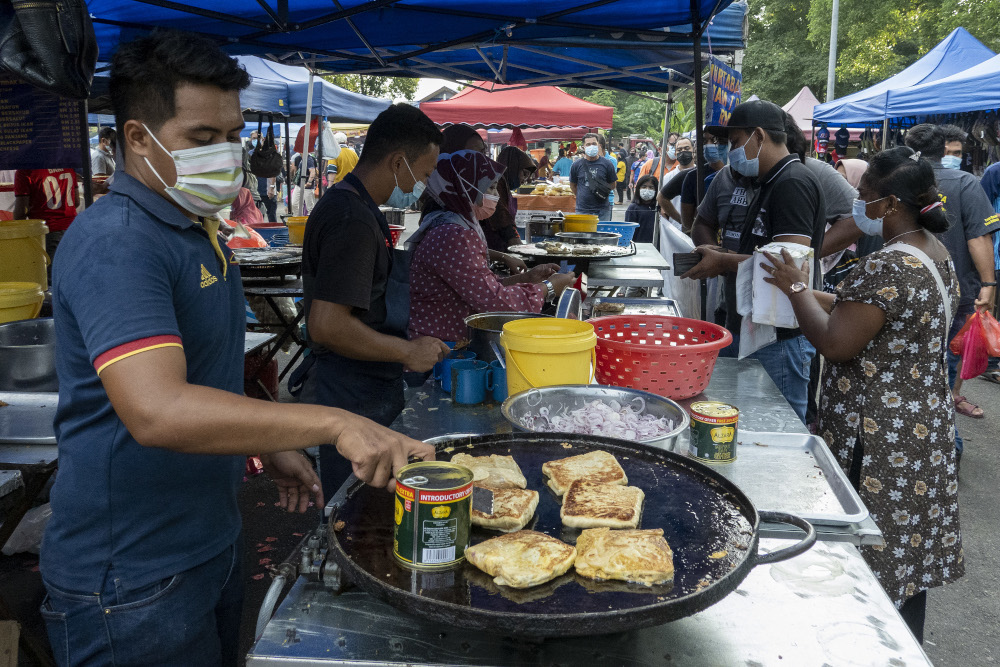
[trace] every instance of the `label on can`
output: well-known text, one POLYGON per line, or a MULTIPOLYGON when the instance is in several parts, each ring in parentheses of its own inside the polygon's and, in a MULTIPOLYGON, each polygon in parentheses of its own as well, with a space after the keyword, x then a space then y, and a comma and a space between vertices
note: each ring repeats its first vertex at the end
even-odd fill
POLYGON ((706 463, 726 463, 736 460, 737 432, 739 412, 736 407, 725 403, 710 401, 691 403, 690 455, 706 463))
POLYGON ((396 495, 394 507, 394 535, 393 550, 395 558, 404 566, 417 569, 435 569, 451 567, 462 562, 469 543, 471 529, 472 473, 468 468, 445 462, 418 462, 401 468, 396 475, 396 495))

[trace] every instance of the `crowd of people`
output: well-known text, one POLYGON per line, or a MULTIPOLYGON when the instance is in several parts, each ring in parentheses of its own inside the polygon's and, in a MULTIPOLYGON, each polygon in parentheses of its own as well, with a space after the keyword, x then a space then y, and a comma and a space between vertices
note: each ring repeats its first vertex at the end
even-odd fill
POLYGON ((42 611, 58 661, 188 662, 235 663, 242 590, 237 492, 246 455, 257 455, 278 486, 281 505, 294 512, 331 496, 350 475, 383 488, 410 458, 430 458, 434 449, 387 429, 402 410, 404 385, 420 384, 466 333, 465 316, 486 311, 540 312, 577 279, 550 263, 531 268, 503 251, 517 240, 517 188, 542 175, 569 179, 578 211, 611 221, 612 206, 630 199, 625 219, 638 224, 635 241, 652 242, 657 225, 672 224, 692 238, 701 259, 683 278, 716 281, 722 294, 717 311, 705 315, 731 330, 735 342, 721 354, 735 357, 750 326, 736 309, 737 271, 758 249, 776 240, 812 250, 813 261, 801 265, 786 253, 767 256, 768 281, 787 296, 799 323, 753 353, 800 418, 824 437, 885 536, 886 546, 862 546, 863 555, 917 637, 922 638, 927 591, 964 575, 957 497, 962 440, 956 437, 955 414, 981 418, 984 412, 961 395, 960 363, 947 344, 972 312, 994 307, 1000 169, 991 167, 981 181, 959 169, 963 137, 956 128, 925 124, 909 129, 905 145, 834 165, 810 157, 812 147, 790 115, 766 100, 739 104, 726 125, 705 127, 701 146, 675 133, 661 150, 615 147, 598 132, 537 161, 511 146, 493 158, 479 133, 463 124, 441 130, 414 105, 393 104, 371 123, 360 155, 339 135, 337 158, 298 157, 285 177, 255 178, 247 162, 264 142, 255 131, 244 146, 238 93, 250 82, 240 65, 205 39, 160 31, 121 46, 111 61, 110 86, 117 127, 101 129, 91 168, 108 193, 77 215, 77 175, 69 169, 17 173, 15 216, 46 219, 54 262, 53 301, 61 398, 56 420, 61 460, 40 567, 48 594, 42 611), (272 219, 284 179, 293 184, 292 211, 308 210, 301 269, 310 355, 296 373, 302 388, 297 405, 260 402, 242 396, 244 305, 238 264, 219 236, 218 212, 229 206, 239 218, 272 219), (396 252, 383 207, 419 209, 419 227, 396 252), (320 472, 297 450, 320 447, 320 472), (493 263, 504 264, 511 275, 498 278, 493 263))

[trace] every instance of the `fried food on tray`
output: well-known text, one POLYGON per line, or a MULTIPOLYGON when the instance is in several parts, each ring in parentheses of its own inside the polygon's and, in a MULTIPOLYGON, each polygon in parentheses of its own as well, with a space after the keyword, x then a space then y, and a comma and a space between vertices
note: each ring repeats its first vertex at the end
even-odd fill
POLYGON ((594 306, 593 311, 594 315, 601 314, 603 315, 608 314, 620 314, 624 312, 626 306, 624 303, 612 302, 600 302, 594 306))
POLYGON ((470 547, 465 552, 467 560, 475 566, 494 577, 494 583, 515 588, 527 588, 545 583, 567 572, 574 562, 577 554, 576 548, 557 539, 536 531, 521 530, 516 532, 496 537, 470 547))
MULTIPOLYGON (((471 517, 472 524, 486 528, 506 532, 521 530, 533 517, 539 501, 539 495, 537 491, 517 488, 491 488, 493 495, 493 513, 489 515, 472 508, 471 517)), ((477 482, 473 487, 480 486, 477 482)))
POLYGON ((526 489, 526 480, 518 465, 512 456, 494 455, 476 457, 462 453, 452 456, 451 463, 469 468, 473 473, 473 481, 479 485, 493 489, 512 488, 526 489))
POLYGON ((583 531, 577 540, 578 555, 575 564, 576 572, 583 577, 602 580, 620 580, 643 584, 648 586, 672 582, 674 572, 673 555, 661 529, 639 530, 612 530, 608 528, 594 528, 583 531))
POLYGON ((542 472, 549 478, 547 484, 557 495, 563 496, 573 482, 578 479, 598 483, 605 483, 627 485, 628 481, 627 476, 615 457, 607 451, 601 450, 594 450, 589 453, 543 463, 542 472))
POLYGON ((571 484, 564 497, 560 515, 564 525, 575 528, 637 528, 640 519, 644 497, 644 493, 641 488, 616 484, 598 483, 576 480, 571 484))
POLYGON ((572 255, 595 255, 601 252, 601 247, 596 245, 575 245, 572 250, 572 255))

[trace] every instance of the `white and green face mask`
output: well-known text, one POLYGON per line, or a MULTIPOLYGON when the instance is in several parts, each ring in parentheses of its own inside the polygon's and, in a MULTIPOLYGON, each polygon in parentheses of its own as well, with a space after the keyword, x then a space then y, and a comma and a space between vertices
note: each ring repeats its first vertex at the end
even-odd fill
POLYGON ((204 217, 213 216, 234 201, 238 194, 243 181, 241 144, 226 142, 173 151, 168 151, 144 124, 147 131, 160 148, 173 158, 177 176, 175 185, 169 186, 156 171, 148 159, 144 158, 150 169, 165 186, 165 192, 183 209, 195 215, 204 217))

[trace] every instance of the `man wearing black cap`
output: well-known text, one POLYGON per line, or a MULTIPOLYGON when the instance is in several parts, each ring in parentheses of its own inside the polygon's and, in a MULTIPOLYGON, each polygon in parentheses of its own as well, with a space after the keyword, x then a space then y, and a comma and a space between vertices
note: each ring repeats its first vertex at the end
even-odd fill
MULTIPOLYGON (((737 105, 727 126, 710 128, 714 135, 728 136, 730 168, 734 175, 749 179, 748 188, 738 187, 740 202, 731 202, 733 211, 738 206, 741 214, 719 221, 716 227, 699 215, 692 236, 703 259, 682 277, 696 279, 725 275, 727 312, 726 325, 738 340, 722 354, 736 357, 741 318, 735 311, 736 273, 739 264, 752 256, 754 249, 775 241, 795 243, 813 247, 816 256, 812 271, 814 287, 819 287, 820 274, 818 260, 825 227, 825 206, 821 188, 806 166, 787 150, 783 111, 772 103, 758 100, 737 105)), ((752 357, 759 360, 798 415, 804 420, 806 409, 810 366, 815 350, 798 329, 778 329, 776 342, 757 351, 752 357)))

